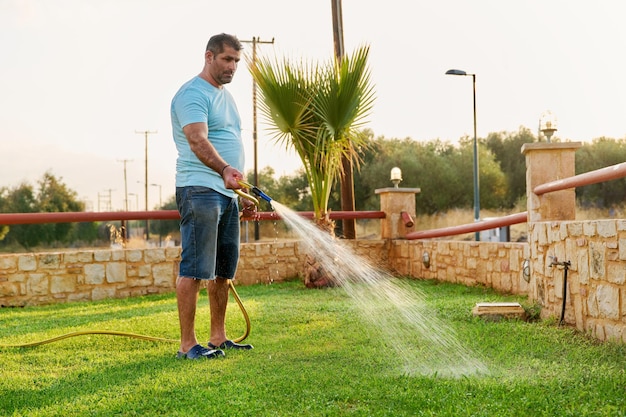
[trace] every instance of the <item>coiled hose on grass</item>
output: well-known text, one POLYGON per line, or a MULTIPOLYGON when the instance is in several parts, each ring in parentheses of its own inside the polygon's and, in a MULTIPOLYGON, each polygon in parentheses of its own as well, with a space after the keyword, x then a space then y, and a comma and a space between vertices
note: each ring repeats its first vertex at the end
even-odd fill
MULTIPOLYGON (((179 343, 179 340, 149 336, 139 334, 124 332, 105 330, 86 330, 84 331, 72 332, 48 339, 21 344, 16 344, 8 345, 0 344, 0 348, 19 348, 34 347, 59 341, 64 339, 86 335, 106 335, 126 337, 150 341, 175 343, 179 343)), ((232 294, 244 317, 246 324, 246 328, 244 334, 237 338, 233 339, 234 342, 241 342, 249 336, 251 327, 249 316, 231 280, 229 283, 232 294)))

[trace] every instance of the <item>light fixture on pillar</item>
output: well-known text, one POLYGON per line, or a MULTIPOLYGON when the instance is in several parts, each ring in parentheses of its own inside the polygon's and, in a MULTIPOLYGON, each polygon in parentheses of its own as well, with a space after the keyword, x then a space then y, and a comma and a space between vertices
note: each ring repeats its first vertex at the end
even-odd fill
POLYGON ((394 184, 394 188, 398 188, 399 184, 402 180, 402 176, 401 169, 397 167, 393 167, 391 170, 390 177, 391 182, 394 184))
POLYGON ((525 259, 522 264, 522 274, 523 278, 526 282, 530 282, 530 261, 529 259, 525 259))
POLYGON ((552 112, 548 110, 541 115, 540 120, 540 131, 546 138, 547 143, 550 143, 552 135, 557 131, 557 125, 556 118, 552 112))

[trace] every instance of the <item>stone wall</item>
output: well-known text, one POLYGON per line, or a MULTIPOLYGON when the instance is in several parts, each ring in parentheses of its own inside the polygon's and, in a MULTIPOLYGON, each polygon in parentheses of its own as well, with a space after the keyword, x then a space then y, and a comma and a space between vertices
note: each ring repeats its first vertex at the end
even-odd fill
MULTIPOLYGON (((17 306, 38 305, 62 302, 97 300, 108 298, 121 298, 174 291, 180 254, 180 247, 167 248, 135 249, 114 249, 44 253, 0 254, 0 306, 17 306)), ((266 243, 247 243, 241 245, 241 258, 236 277, 237 285, 278 282, 302 276, 306 258, 297 241, 266 243)), ((356 254, 386 264, 387 257, 385 240, 360 241, 342 241, 352 247, 356 254)))
MULTIPOLYGON (((19 306, 128 297, 174 291, 181 247, 143 249, 117 249, 0 255, 0 306, 19 306)), ((418 241, 377 239, 373 240, 342 240, 356 255, 366 259, 377 267, 385 268, 400 276, 440 280, 468 285, 484 285, 505 293, 528 294, 528 284, 521 277, 521 264, 528 255, 528 245, 521 243, 498 243, 454 241, 418 241), (430 263, 427 268, 423 262, 424 251, 429 254, 430 263)), ((306 255, 297 240, 267 243, 245 243, 241 245, 241 256, 236 278, 237 285, 265 284, 303 277, 306 255)))
POLYGON ((529 224, 532 275, 528 296, 542 305, 542 317, 560 317, 562 312, 564 279, 564 266, 553 264, 554 256, 558 262, 569 262, 565 296, 566 300, 564 320, 567 324, 574 325, 581 331, 587 332, 600 340, 626 341, 626 220, 598 220, 593 221, 540 222, 529 224))
MULTIPOLYGON (((550 265, 554 256, 559 261, 570 261, 566 299, 565 322, 591 334, 599 340, 626 340, 626 220, 596 220, 598 221, 538 222, 529 225, 529 243, 386 239, 341 241, 353 249, 355 256, 362 256, 377 266, 391 270, 395 275, 424 279, 434 279, 471 286, 484 285, 502 293, 528 295, 530 302, 537 302, 542 308, 542 317, 560 317, 563 298, 563 267, 550 265), (531 276, 525 279, 522 266, 525 260, 530 260, 531 276)), ((117 249, 0 255, 0 306, 20 306, 129 297, 174 291, 180 253, 180 247, 143 249, 117 249)), ((241 258, 236 278, 237 285, 266 284, 302 277, 306 258, 299 242, 294 240, 268 243, 244 243, 241 248, 241 258)))
POLYGON ((492 288, 501 293, 514 294, 527 294, 529 286, 522 273, 522 264, 529 256, 529 248, 527 243, 512 243, 436 240, 396 240, 392 242, 389 257, 389 265, 399 275, 427 279, 435 279, 448 282, 463 284, 469 286, 482 285, 492 288))
POLYGON ((161 249, 146 249, 73 251, 0 255, 0 306, 16 306, 37 305, 61 302, 96 300, 108 298, 120 298, 173 291, 180 248, 163 248, 161 249))

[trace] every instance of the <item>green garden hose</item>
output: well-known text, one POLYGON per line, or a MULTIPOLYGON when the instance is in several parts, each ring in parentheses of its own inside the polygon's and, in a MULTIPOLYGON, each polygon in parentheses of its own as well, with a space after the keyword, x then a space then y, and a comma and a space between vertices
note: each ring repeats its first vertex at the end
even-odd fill
MULTIPOLYGON (((179 340, 156 337, 124 332, 104 330, 87 330, 83 331, 73 332, 45 340, 21 344, 7 345, 0 344, 0 348, 17 348, 34 347, 54 342, 73 337, 85 335, 105 335, 120 336, 150 341, 176 343, 179 343, 179 340)), ((246 324, 246 328, 244 334, 238 338, 232 340, 235 342, 241 342, 249 336, 251 327, 249 316, 231 280, 229 282, 230 286, 230 290, 244 317, 246 324)))

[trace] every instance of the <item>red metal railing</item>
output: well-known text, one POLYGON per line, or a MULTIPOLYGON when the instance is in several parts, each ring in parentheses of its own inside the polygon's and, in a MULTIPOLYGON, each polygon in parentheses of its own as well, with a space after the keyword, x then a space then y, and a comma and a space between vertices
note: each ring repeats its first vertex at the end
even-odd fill
POLYGON ((626 162, 581 174, 571 177, 546 183, 535 187, 533 191, 536 195, 540 195, 551 192, 563 190, 576 187, 594 184, 602 182, 626 177, 626 162))
MULTIPOLYGON (((626 162, 614 165, 563 179, 554 181, 537 186, 533 189, 533 193, 540 195, 548 193, 602 182, 626 177, 626 162)), ((486 230, 516 224, 527 222, 527 212, 523 212, 494 219, 486 220, 474 223, 424 231, 420 231, 407 234, 406 239, 421 239, 450 236, 486 230)))
MULTIPOLYGON (((83 222, 125 220, 175 220, 180 218, 177 210, 161 210, 159 211, 112 212, 74 212, 52 213, 0 213, 0 225, 50 223, 83 222)), ((533 192, 538 195, 602 182, 626 177, 626 162, 540 185, 534 188, 533 192)), ((497 218, 474 223, 424 231, 413 232, 406 235, 406 239, 421 239, 450 236, 481 231, 516 224, 527 222, 527 211, 497 218)), ((348 219, 382 219, 386 217, 385 213, 381 211, 338 211, 329 213, 332 220, 348 219)), ((280 216, 273 212, 260 212, 253 216, 244 217, 241 219, 251 221, 280 220, 280 216)), ((306 218, 313 218, 313 212, 299 212, 300 215, 306 218)), ((412 219, 403 218, 406 226, 412 219)))
POLYGON ((480 231, 492 229, 505 226, 527 222, 527 212, 523 212, 514 214, 500 217, 501 218, 480 221, 475 223, 449 227, 409 233, 406 235, 406 239, 421 239, 451 236, 480 231))
MULTIPOLYGON (((81 222, 128 220, 176 220, 180 218, 177 210, 161 210, 157 211, 111 212, 69 212, 47 213, 0 213, 0 225, 29 224, 81 222)), ((336 211, 329 214, 330 219, 381 219, 386 217, 385 213, 381 211, 336 211)), ((273 212, 260 212, 253 216, 248 216, 241 218, 244 220, 254 221, 273 220, 279 220, 280 216, 273 212)), ((306 218, 313 218, 315 213, 311 212, 299 212, 297 213, 306 218)))

